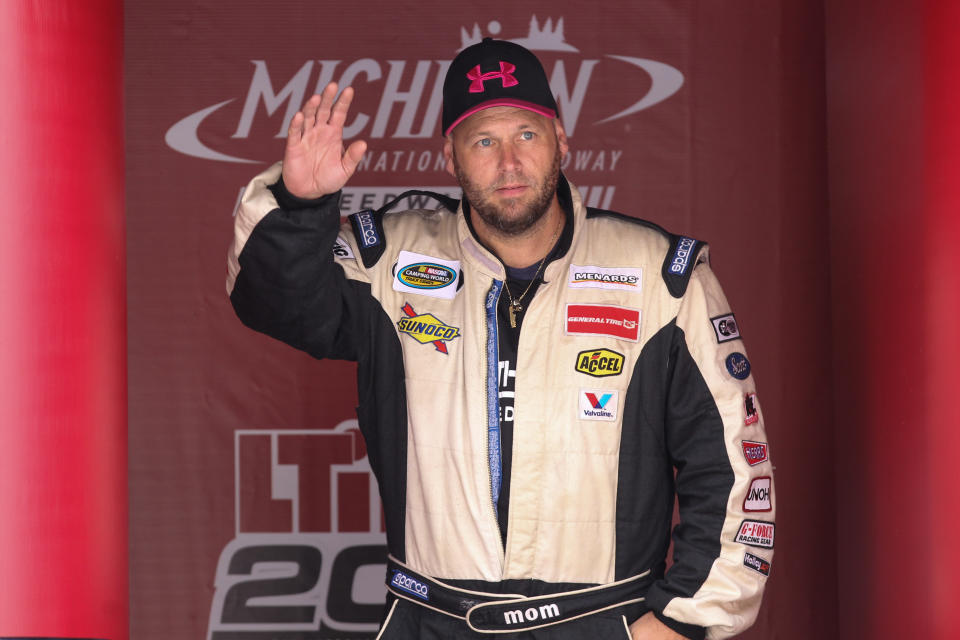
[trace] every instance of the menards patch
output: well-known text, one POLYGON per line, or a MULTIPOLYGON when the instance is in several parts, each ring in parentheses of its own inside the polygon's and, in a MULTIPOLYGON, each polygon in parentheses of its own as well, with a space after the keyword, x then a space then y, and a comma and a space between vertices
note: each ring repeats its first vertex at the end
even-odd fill
POLYGON ((417 314, 408 302, 401 308, 406 316, 397 321, 398 330, 422 344, 432 343, 437 350, 443 353, 449 353, 445 343, 461 336, 459 328, 447 325, 432 314, 417 314))

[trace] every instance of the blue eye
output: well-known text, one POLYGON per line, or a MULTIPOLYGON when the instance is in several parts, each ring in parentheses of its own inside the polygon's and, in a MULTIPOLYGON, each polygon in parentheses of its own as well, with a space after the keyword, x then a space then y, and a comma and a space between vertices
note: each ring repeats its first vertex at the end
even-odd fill
POLYGON ((525 140, 532 140, 534 137, 534 133, 531 131, 523 131, 521 134, 521 138, 525 140))
POLYGON ((482 147, 488 147, 492 145, 492 140, 489 138, 483 138, 478 141, 477 144, 482 147))

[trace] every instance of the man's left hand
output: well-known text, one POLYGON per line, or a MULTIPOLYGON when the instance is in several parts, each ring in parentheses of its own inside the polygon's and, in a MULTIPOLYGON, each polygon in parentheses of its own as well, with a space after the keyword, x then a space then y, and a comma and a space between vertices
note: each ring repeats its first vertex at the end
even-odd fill
POLYGON ((684 636, 680 635, 665 625, 655 616, 653 612, 648 612, 629 626, 631 634, 632 640, 689 640, 684 636))

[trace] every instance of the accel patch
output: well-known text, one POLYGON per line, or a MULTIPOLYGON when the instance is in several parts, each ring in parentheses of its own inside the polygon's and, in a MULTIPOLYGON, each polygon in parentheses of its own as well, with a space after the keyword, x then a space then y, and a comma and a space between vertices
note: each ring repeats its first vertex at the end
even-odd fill
POLYGON ((457 292, 457 282, 460 272, 460 262, 447 260, 406 251, 401 251, 398 257, 393 284, 393 289, 397 291, 417 294, 446 299, 453 299, 457 292))
POLYGON ((576 369, 578 371, 596 377, 602 377, 619 375, 623 372, 624 359, 624 355, 607 349, 595 349, 579 352, 577 356, 576 369))
POLYGON ((446 343, 461 336, 459 328, 447 325, 431 314, 417 314, 408 302, 401 308, 406 316, 397 321, 397 327, 400 332, 409 336, 421 344, 433 344, 437 351, 448 354, 446 343))

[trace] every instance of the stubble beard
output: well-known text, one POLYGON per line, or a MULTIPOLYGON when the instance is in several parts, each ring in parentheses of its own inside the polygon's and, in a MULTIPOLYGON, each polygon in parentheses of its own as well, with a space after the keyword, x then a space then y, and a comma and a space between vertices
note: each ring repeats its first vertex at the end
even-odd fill
POLYGON ((549 209, 557 189, 560 171, 561 155, 558 147, 549 170, 538 184, 532 185, 534 197, 525 204, 517 202, 501 207, 494 203, 486 193, 492 193, 501 186, 515 181, 517 175, 504 175, 491 187, 484 189, 473 182, 462 170, 454 154, 453 161, 456 177, 470 206, 479 216, 484 223, 504 236, 514 237, 524 235, 541 220, 549 209))

